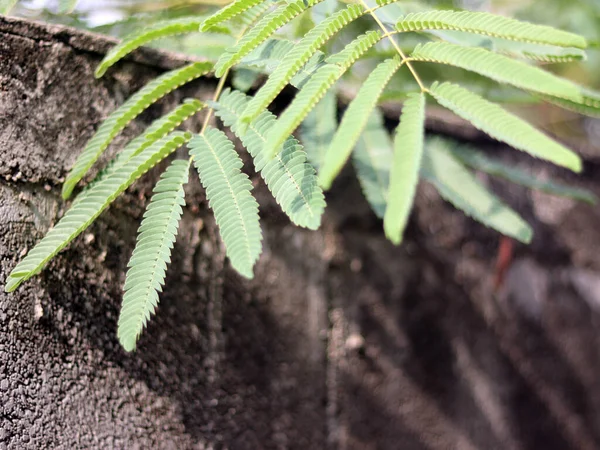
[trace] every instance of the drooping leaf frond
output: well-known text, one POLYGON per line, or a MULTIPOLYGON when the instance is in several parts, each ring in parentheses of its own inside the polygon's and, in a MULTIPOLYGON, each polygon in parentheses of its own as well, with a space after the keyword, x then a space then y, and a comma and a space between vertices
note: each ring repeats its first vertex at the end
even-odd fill
POLYGON ((27 255, 13 270, 9 276, 5 288, 6 292, 13 291, 23 282, 40 272, 46 263, 90 225, 110 203, 136 180, 151 168, 191 138, 190 133, 173 132, 131 159, 123 166, 113 174, 91 188, 81 201, 76 202, 65 215, 27 255))
POLYGON ((382 34, 377 32, 369 32, 356 39, 349 44, 340 52, 326 59, 328 63, 316 70, 298 93, 292 102, 280 116, 276 126, 269 133, 265 152, 272 157, 288 135, 292 133, 331 87, 345 73, 348 68, 370 48, 381 39, 382 34), (331 60, 336 61, 335 63, 328 62, 331 60))
POLYGON ((131 157, 135 156, 154 143, 172 131, 189 117, 197 112, 205 106, 203 103, 195 99, 185 99, 183 103, 170 112, 152 122, 145 132, 128 143, 107 166, 104 170, 101 171, 91 184, 87 185, 77 197, 74 202, 81 201, 84 197, 95 184, 102 181, 127 163, 131 157))
POLYGON ((264 2, 264 0, 235 0, 234 2, 220 9, 212 15, 204 20, 198 31, 207 31, 212 28, 237 16, 264 2))
POLYGON ((575 84, 538 68, 514 59, 479 48, 465 47, 453 44, 441 42, 432 42, 424 45, 418 45, 410 56, 411 60, 435 62, 451 65, 475 72, 499 82, 510 84, 522 89, 573 100, 579 102, 582 98, 580 90, 575 84))
POLYGON ((127 36, 107 53, 95 71, 96 78, 102 77, 111 66, 136 49, 154 40, 179 34, 197 32, 205 17, 189 17, 166 20, 143 28, 127 36))
POLYGON ((444 30, 453 30, 484 35, 512 40, 565 47, 586 48, 587 43, 584 37, 571 33, 546 26, 533 24, 488 13, 463 11, 438 11, 415 12, 402 17, 396 24, 396 29, 402 32, 409 31, 444 30))
POLYGON ((233 267, 242 275, 248 278, 253 278, 253 267, 262 250, 261 243, 262 239, 258 213, 258 205, 251 193, 252 185, 247 176, 240 170, 243 164, 232 143, 222 131, 210 127, 201 135, 196 135, 190 142, 188 146, 195 166, 198 171, 217 224, 229 258, 233 267))
POLYGON ((576 172, 580 172, 582 167, 581 159, 575 153, 547 136, 520 118, 506 111, 499 106, 488 101, 476 94, 454 84, 445 82, 441 84, 435 83, 429 91, 436 101, 471 123, 477 128, 496 139, 507 143, 515 148, 526 152, 536 157, 550 161, 556 164, 570 169, 576 172))
POLYGON ((556 97, 545 95, 539 95, 542 99, 568 110, 591 117, 600 118, 600 93, 583 87, 579 89, 582 94, 582 100, 578 102, 572 100, 556 97))
POLYGON ((533 233, 531 227, 515 212, 479 183, 473 175, 448 152, 444 145, 435 140, 430 140, 424 153, 421 174, 425 180, 433 184, 443 198, 465 213, 486 226, 525 243, 530 243, 533 233))
POLYGON ((482 35, 472 34, 449 30, 435 30, 430 32, 447 42, 470 47, 479 47, 515 58, 531 60, 543 63, 558 63, 585 60, 587 55, 584 50, 578 48, 568 47, 559 47, 551 45, 505 39, 482 35))
POLYGON ((482 152, 468 147, 464 145, 454 145, 448 142, 447 146, 452 153, 458 160, 472 168, 526 187, 532 189, 552 195, 571 198, 591 204, 596 204, 598 200, 596 196, 589 190, 577 188, 549 180, 544 180, 534 177, 529 173, 498 160, 490 158, 482 152))
MULTIPOLYGON (((273 72, 284 58, 295 46, 295 42, 285 39, 269 39, 252 51, 240 62, 239 67, 254 69, 269 74, 273 72)), ((298 71, 290 81, 289 83, 299 89, 314 73, 319 68, 324 64, 325 56, 323 52, 317 50, 306 63, 298 71)))
POLYGON ((312 165, 318 171, 321 165, 325 154, 338 125, 337 120, 337 98, 334 92, 328 91, 306 117, 300 127, 300 134, 309 161, 312 165))
POLYGON ((394 57, 379 64, 370 74, 361 87, 356 96, 349 105, 325 155, 325 159, 319 173, 319 182, 322 187, 328 189, 348 158, 368 121, 370 113, 374 109, 381 94, 392 76, 403 64, 399 57, 394 57))
POLYGON ((274 34, 279 29, 292 20, 311 7, 319 3, 324 0, 297 0, 289 3, 284 3, 272 12, 263 17, 237 44, 223 54, 215 66, 215 73, 217 77, 221 77, 225 72, 274 34))
POLYGON ((260 114, 272 101, 286 85, 297 71, 309 60, 313 53, 317 50, 338 31, 360 16, 364 14, 364 8, 358 5, 349 5, 348 7, 330 16, 306 34, 280 63, 264 85, 255 95, 249 103, 241 119, 242 123, 248 124, 260 114))
POLYGON ((302 121, 313 109, 329 89, 341 75, 342 69, 336 65, 328 64, 318 69, 306 84, 298 93, 292 102, 279 117, 275 125, 267 135, 267 141, 265 145, 265 152, 268 158, 272 158, 281 149, 281 145, 298 126, 302 121))
POLYGON ((69 198, 75 186, 87 172, 117 134, 131 121, 149 106, 168 93, 182 85, 209 72, 212 67, 211 63, 201 62, 203 63, 194 63, 179 69, 172 70, 158 77, 149 83, 130 98, 104 121, 95 134, 90 140, 83 151, 79 156, 67 177, 63 186, 62 195, 64 199, 69 198))
POLYGON ((378 42, 385 36, 379 31, 375 31, 371 30, 361 35, 345 46, 343 50, 327 57, 326 62, 330 64, 335 64, 345 69, 347 69, 353 64, 378 42))
POLYGON ((352 159, 355 170, 364 195, 377 217, 383 218, 387 207, 390 171, 393 160, 393 145, 389 135, 384 126, 382 115, 378 108, 374 108, 368 120, 367 124, 354 149, 352 159))
POLYGON ((257 119, 250 124, 246 132, 242 133, 237 125, 240 116, 248 102, 248 97, 239 92, 226 90, 221 95, 218 102, 213 104, 216 114, 240 139, 252 157, 256 169, 265 181, 267 186, 282 209, 296 225, 311 229, 315 229, 319 227, 325 206, 324 195, 317 182, 314 170, 306 160, 306 155, 301 146, 294 137, 290 136, 283 145, 283 150, 274 158, 269 160, 264 153, 264 147, 267 132, 276 124, 276 117, 268 111, 263 112, 257 119))
POLYGON ((403 106, 400 122, 394 140, 394 157, 390 175, 388 202, 384 218, 384 230, 388 239, 396 245, 400 244, 414 201, 423 152, 425 117, 425 97, 423 93, 411 94, 403 106))
POLYGON ((186 160, 174 160, 161 177, 153 189, 153 194, 138 231, 137 243, 129 262, 124 289, 124 294, 119 318, 117 335, 122 346, 128 352, 134 350, 138 339, 158 304, 167 269, 182 213, 182 208, 185 204, 184 195, 184 187, 188 179, 190 162, 186 160))

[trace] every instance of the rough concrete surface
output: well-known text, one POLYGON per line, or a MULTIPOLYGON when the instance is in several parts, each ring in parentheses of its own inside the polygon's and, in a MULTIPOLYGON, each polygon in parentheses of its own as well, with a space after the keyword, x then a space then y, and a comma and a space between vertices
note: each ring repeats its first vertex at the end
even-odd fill
MULTIPOLYGON (((149 448, 308 449, 600 449, 600 212, 597 207, 552 198, 482 177, 532 224, 537 234, 531 246, 516 246, 516 256, 500 289, 493 291, 494 265, 500 236, 458 213, 425 184, 421 185, 405 245, 396 249, 384 239, 380 223, 369 211, 349 170, 344 173, 328 197, 329 205, 321 231, 313 232, 292 227, 254 176, 266 245, 252 281, 241 279, 229 266, 199 183, 193 177, 187 193, 188 203, 160 307, 134 354, 126 354, 118 345, 115 333, 125 269, 145 203, 160 170, 153 170, 125 194, 43 272, 12 294, 0 293, 0 449, 149 448)), ((79 31, 0 17, 0 281, 66 209, 59 195, 61 180, 101 120, 131 93, 166 68, 182 61, 154 51, 139 52, 98 81, 92 71, 112 41, 79 31)), ((539 175, 565 178, 600 193, 600 156, 588 155, 585 173, 579 178, 493 145, 493 151, 539 175)), ((208 97, 215 84, 208 78, 173 94, 144 114, 115 141, 113 152, 152 118, 186 96, 208 97)))

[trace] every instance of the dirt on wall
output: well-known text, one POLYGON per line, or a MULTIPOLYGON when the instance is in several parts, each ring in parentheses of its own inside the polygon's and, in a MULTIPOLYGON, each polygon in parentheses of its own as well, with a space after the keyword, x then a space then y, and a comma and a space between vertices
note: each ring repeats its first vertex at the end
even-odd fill
MULTIPOLYGON (((230 268, 202 190, 194 176, 187 189, 188 202, 161 303, 136 352, 128 355, 119 347, 115 333, 125 269, 145 203, 161 170, 152 170, 38 276, 12 294, 0 293, 0 449, 149 448, 310 449, 598 449, 600 440, 600 208, 535 193, 481 176, 532 224, 536 233, 531 246, 518 246, 502 287, 494 289, 495 260, 500 238, 444 203, 430 185, 421 185, 405 244, 397 249, 384 239, 381 224, 370 212, 349 169, 328 194, 329 205, 321 231, 312 232, 291 226, 258 179, 253 179, 261 210, 265 249, 252 282, 241 278, 230 268)), ((93 79, 93 70, 113 41, 76 30, 0 17, 0 281, 66 209, 59 196, 60 184, 76 156, 103 118, 139 87, 165 69, 182 64, 182 60, 153 51, 141 51, 100 80, 93 79)), ((488 149, 539 175, 563 178, 600 194, 600 152, 587 151, 584 175, 576 177, 487 142, 488 149)), ((209 78, 180 90, 149 110, 118 138, 112 152, 154 118, 186 96, 208 97, 215 85, 209 78)))

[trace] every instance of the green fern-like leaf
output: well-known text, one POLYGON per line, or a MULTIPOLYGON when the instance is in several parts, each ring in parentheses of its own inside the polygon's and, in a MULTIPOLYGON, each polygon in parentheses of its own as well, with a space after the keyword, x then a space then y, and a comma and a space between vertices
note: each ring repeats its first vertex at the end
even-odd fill
POLYGON ((490 158, 480 151, 477 151, 464 145, 454 145, 448 142, 447 146, 455 157, 461 162, 475 169, 526 187, 532 189, 552 195, 571 198, 588 203, 593 205, 597 203, 598 199, 593 193, 585 189, 580 189, 550 180, 542 180, 534 177, 530 174, 516 167, 506 164, 501 161, 490 158))
POLYGON ((76 202, 73 206, 65 215, 27 255, 13 270, 9 276, 5 288, 6 292, 14 291, 20 284, 40 272, 50 259, 66 246, 91 224, 110 203, 136 180, 151 168, 191 138, 190 133, 173 132, 128 161, 124 166, 89 190, 81 201, 76 202))
MULTIPOLYGON (((239 67, 254 69, 269 74, 275 70, 282 60, 295 46, 295 42, 285 39, 269 39, 251 52, 240 62, 239 67)), ((314 73, 319 68, 324 64, 325 56, 323 52, 316 50, 307 63, 303 65, 290 81, 290 85, 300 88, 314 73)))
POLYGON ((145 132, 128 143, 107 166, 104 170, 102 170, 92 183, 85 187, 83 191, 76 197, 75 202, 81 201, 92 187, 97 183, 102 181, 127 163, 131 157, 135 156, 154 143, 172 131, 184 121, 204 107, 203 103, 195 99, 186 99, 183 103, 170 112, 152 122, 145 132))
POLYGON ((184 84, 209 72, 213 64, 203 62, 193 64, 165 73, 149 83, 135 94, 105 120, 79 156, 67 177, 63 186, 62 195, 64 199, 68 199, 76 185, 87 172, 110 143, 115 136, 146 108, 171 91, 184 84))
POLYGON ((367 124, 354 149, 352 159, 355 170, 364 195, 377 217, 383 218, 387 207, 390 171, 393 160, 393 144, 383 122, 383 117, 379 109, 375 108, 368 119, 367 124))
POLYGON ((351 5, 346 8, 335 13, 316 26, 301 39, 288 55, 284 58, 262 87, 249 103, 241 119, 242 123, 248 124, 258 116, 272 101, 286 85, 300 68, 309 60, 313 53, 317 50, 336 33, 357 18, 364 14, 364 8, 358 5, 351 5))
POLYGON ((310 112, 300 126, 300 135, 306 151, 308 160, 312 165, 318 171, 321 166, 325 153, 338 126, 337 117, 337 98, 335 92, 329 90, 310 112))
POLYGON ((314 169, 307 163, 305 154, 300 144, 291 135, 283 145, 283 150, 274 158, 269 160, 264 153, 264 146, 267 132, 276 124, 276 118, 272 113, 265 111, 254 121, 250 124, 246 132, 242 133, 237 125, 240 116, 248 102, 248 97, 240 92, 225 90, 221 95, 218 103, 213 104, 216 114, 241 140, 253 159, 256 170, 263 178, 267 186, 282 209, 296 225, 312 229, 318 229, 325 206, 323 192, 317 183, 314 169))
POLYGON ((389 81, 403 63, 397 56, 379 64, 370 74, 361 87, 356 96, 349 105, 325 155, 325 159, 319 173, 319 184, 326 189, 330 187, 333 180, 340 171, 351 153, 368 121, 370 113, 375 107, 381 94, 389 81))
POLYGON ((582 96, 580 90, 575 84, 528 64, 480 48, 464 47, 442 42, 433 42, 417 46, 411 56, 411 60, 433 62, 447 64, 475 72, 499 82, 510 84, 522 89, 577 101, 582 101, 582 96))
POLYGON ((512 40, 565 47, 586 48, 587 44, 586 40, 581 36, 547 26, 537 25, 483 12, 455 11, 428 11, 409 14, 401 18, 396 24, 396 29, 402 32, 409 31, 442 30, 453 30, 512 40))
POLYGON ((258 212, 258 205, 251 194, 252 184, 246 175, 240 171, 243 164, 235 150, 233 144, 222 131, 209 127, 202 135, 195 136, 188 145, 195 166, 199 173, 201 182, 205 189, 209 204, 214 213, 227 253, 233 267, 242 275, 248 278, 253 278, 253 267, 261 252, 261 233, 258 212))
POLYGON ((543 63, 560 63, 585 60, 587 55, 584 50, 578 48, 568 47, 559 47, 550 45, 519 41, 510 40, 482 35, 472 34, 449 30, 436 30, 431 32, 445 41, 463 46, 474 47, 480 47, 515 58, 531 60, 543 63))
POLYGON ((153 195, 147 208, 138 232, 137 243, 128 265, 128 270, 124 287, 124 294, 119 318, 117 335, 122 346, 128 352, 135 349, 137 340, 157 307, 171 253, 176 237, 179 224, 185 203, 184 196, 184 187, 188 179, 190 162, 186 160, 174 160, 153 189, 153 195))
POLYGON ((365 52, 381 39, 382 34, 377 32, 370 32, 356 39, 349 44, 339 53, 327 59, 337 61, 333 63, 328 63, 316 70, 298 93, 292 102, 280 116, 276 126, 269 133, 265 152, 272 158, 289 134, 291 134, 325 94, 356 60, 360 58, 365 52))
POLYGON ((582 167, 581 159, 573 152, 536 129, 526 122, 498 106, 459 86, 451 83, 445 83, 439 84, 435 83, 430 89, 431 95, 441 104, 471 123, 476 127, 497 140, 505 142, 515 148, 526 152, 536 157, 550 161, 556 164, 570 169, 576 172, 580 172, 582 167))
POLYGON ((269 132, 267 136, 267 141, 265 145, 265 152, 269 158, 274 157, 277 151, 281 150, 281 145, 311 111, 335 82, 341 76, 342 70, 339 66, 327 64, 318 70, 298 93, 293 101, 280 116, 275 125, 269 132))
POLYGON ((232 19, 257 6, 264 2, 264 0, 235 0, 234 2, 220 9, 211 16, 205 19, 199 29, 199 31, 206 31, 222 23, 232 19))
POLYGON ((388 198, 388 203, 384 218, 384 231, 389 240, 398 245, 401 241, 414 201, 421 163, 424 143, 425 109, 425 96, 421 94, 411 94, 404 104, 400 121, 394 140, 394 159, 390 174, 390 180, 388 198))
POLYGON ((344 47, 344 49, 326 58, 326 62, 330 64, 335 64, 347 70, 353 64, 378 42, 385 36, 379 31, 369 31, 356 38, 344 47))
POLYGON ((109 51, 98 66, 95 72, 96 79, 102 77, 110 67, 127 55, 136 49, 154 40, 179 34, 197 32, 206 17, 186 17, 162 21, 144 28, 127 36, 117 45, 109 51))
POLYGON ((478 182, 472 174, 449 153, 443 142, 438 140, 430 140, 424 153, 421 175, 428 181, 433 184, 442 197, 469 216, 489 227, 525 243, 530 243, 533 233, 531 228, 521 217, 478 182))
POLYGON ((236 45, 224 53, 215 66, 215 72, 216 76, 221 77, 229 69, 274 34, 280 28, 291 21, 309 8, 319 3, 324 0, 297 0, 292 2, 280 5, 277 9, 263 17, 236 45))
POLYGON ((584 88, 580 88, 580 92, 582 93, 582 97, 581 101, 575 101, 558 97, 549 96, 549 95, 538 94, 540 98, 568 110, 591 117, 600 118, 600 93, 584 88))

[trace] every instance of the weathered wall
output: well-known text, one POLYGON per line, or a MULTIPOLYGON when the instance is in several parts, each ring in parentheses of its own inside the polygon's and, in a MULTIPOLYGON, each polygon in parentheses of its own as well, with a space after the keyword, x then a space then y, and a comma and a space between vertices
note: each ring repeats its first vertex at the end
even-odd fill
MULTIPOLYGON (((0 293, 0 448, 182 448, 499 449, 595 449, 600 447, 600 211, 594 207, 553 199, 501 183, 493 184, 536 227, 536 238, 530 247, 517 246, 517 257, 500 292, 493 294, 494 260, 499 237, 446 206, 430 187, 421 185, 406 244, 396 249, 384 240, 381 227, 362 200, 350 173, 343 176, 329 196, 330 205, 321 231, 309 232, 291 226, 258 182, 256 190, 262 209, 265 250, 252 281, 243 280, 229 268, 199 183, 190 183, 189 199, 161 306, 134 354, 125 354, 116 343, 115 331, 124 272, 144 205, 158 172, 153 170, 40 275, 10 295, 0 293)), ((91 73, 111 42, 79 31, 0 18, 0 284, 23 254, 65 210, 59 198, 60 181, 99 122, 127 96, 161 70, 182 62, 154 52, 140 52, 99 81, 91 73)), ((210 79, 175 94, 134 123, 125 136, 139 132, 146 122, 187 94, 206 98, 213 86, 210 79)), ((591 153, 579 183, 600 193, 600 158, 591 153)), ((536 173, 567 175, 535 163, 536 173)), ((517 158, 503 148, 496 149, 508 158, 517 158)), ((531 160, 520 158, 517 163, 532 166, 531 160)))

